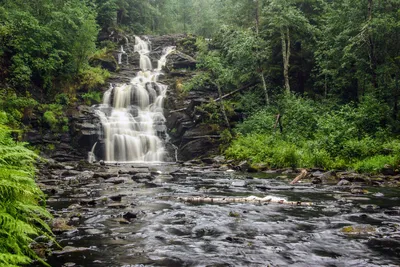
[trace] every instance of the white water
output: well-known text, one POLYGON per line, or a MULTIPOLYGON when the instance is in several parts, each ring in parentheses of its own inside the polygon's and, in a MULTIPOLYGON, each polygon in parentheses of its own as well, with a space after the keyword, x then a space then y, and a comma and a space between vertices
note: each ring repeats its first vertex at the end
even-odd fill
POLYGON ((129 60, 128 56, 124 50, 123 46, 121 44, 120 52, 118 54, 118 64, 121 65, 122 63, 122 56, 125 55, 126 57, 126 61, 128 65, 129 61, 129 60))
MULTIPOLYGON (((165 64, 168 53, 172 52, 174 48, 170 47, 165 49, 158 63, 158 68, 154 71, 149 57, 150 50, 149 42, 143 40, 135 36, 135 42, 134 51, 140 54, 140 67, 141 69, 129 84, 122 84, 114 87, 110 84, 110 88, 104 93, 103 99, 103 103, 95 112, 99 117, 102 125, 105 147, 104 161, 109 162, 160 162, 164 160, 165 152, 164 141, 159 137, 158 133, 165 130, 165 118, 163 114, 163 102, 167 90, 167 86, 158 82, 158 77, 161 73, 161 69, 165 64)), ((121 56, 126 53, 121 46, 121 56)), ((91 156, 93 161, 94 148, 92 149, 91 156)))

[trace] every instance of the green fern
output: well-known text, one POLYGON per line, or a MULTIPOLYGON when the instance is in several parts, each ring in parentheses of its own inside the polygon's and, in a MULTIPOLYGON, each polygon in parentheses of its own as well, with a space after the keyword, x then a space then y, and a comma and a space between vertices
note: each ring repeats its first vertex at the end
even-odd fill
POLYGON ((27 149, 24 143, 15 142, 10 136, 10 130, 5 126, 0 124, 0 266, 19 266, 29 264, 32 260, 36 260, 48 266, 44 261, 37 256, 30 246, 34 238, 40 236, 45 236, 54 241, 50 228, 46 222, 51 216, 44 206, 39 204, 44 202, 45 196, 35 183, 34 176, 35 171, 34 164, 38 157, 35 153, 27 149))

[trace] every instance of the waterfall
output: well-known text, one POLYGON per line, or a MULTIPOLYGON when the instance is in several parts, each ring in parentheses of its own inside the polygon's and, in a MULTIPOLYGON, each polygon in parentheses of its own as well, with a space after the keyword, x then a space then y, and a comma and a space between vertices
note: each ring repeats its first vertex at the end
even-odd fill
POLYGON ((171 46, 169 47, 167 47, 163 49, 163 54, 159 60, 158 59, 158 64, 157 71, 161 71, 164 66, 166 65, 167 57, 169 54, 175 50, 175 47, 171 46))
POLYGON ((127 54, 124 50, 123 46, 121 45, 120 51, 117 56, 118 56, 118 64, 121 65, 122 63, 122 56, 125 55, 126 57, 127 64, 129 63, 129 59, 127 54))
MULTIPOLYGON (((162 66, 165 65, 167 55, 173 51, 173 47, 165 48, 158 64, 158 68, 153 70, 149 56, 150 50, 150 43, 135 36, 134 52, 140 53, 140 66, 141 70, 131 80, 129 84, 121 84, 114 86, 111 84, 109 89, 104 93, 103 100, 103 104, 96 106, 94 111, 100 120, 102 128, 102 137, 104 144, 104 155, 103 159, 107 162, 163 162, 166 153, 164 141, 161 136, 166 131, 165 120, 163 113, 163 101, 166 95, 167 90, 167 86, 158 82, 158 78, 161 73, 162 66)), ((121 56, 126 53, 121 46, 121 56)), ((93 161, 94 147, 90 153, 93 161)))

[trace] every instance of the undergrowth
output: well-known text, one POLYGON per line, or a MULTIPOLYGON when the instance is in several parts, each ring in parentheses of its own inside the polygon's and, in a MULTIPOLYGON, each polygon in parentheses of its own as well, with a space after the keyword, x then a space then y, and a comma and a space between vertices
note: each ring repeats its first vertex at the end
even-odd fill
POLYGON ((226 157, 237 160, 248 160, 252 163, 264 163, 271 168, 300 167, 331 169, 350 169, 361 172, 376 173, 385 168, 398 168, 400 161, 400 141, 394 136, 387 132, 389 118, 386 106, 372 96, 366 96, 357 106, 353 104, 339 105, 332 104, 328 105, 292 95, 287 95, 277 101, 276 105, 258 110, 236 128, 236 137, 231 144, 225 151, 226 157), (282 119, 277 120, 278 113, 282 119))

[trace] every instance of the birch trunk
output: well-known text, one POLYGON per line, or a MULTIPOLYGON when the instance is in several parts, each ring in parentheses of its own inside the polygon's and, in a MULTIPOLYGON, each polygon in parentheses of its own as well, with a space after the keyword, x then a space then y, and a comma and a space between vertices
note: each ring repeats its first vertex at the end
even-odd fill
POLYGON ((289 69, 290 65, 289 61, 290 59, 290 38, 289 29, 290 28, 286 27, 286 32, 285 34, 283 27, 281 30, 282 53, 283 59, 284 74, 285 90, 286 93, 290 93, 289 73, 289 69))

